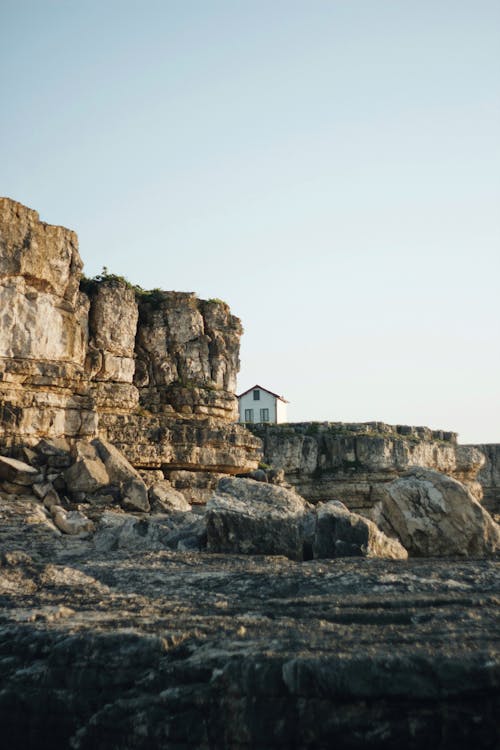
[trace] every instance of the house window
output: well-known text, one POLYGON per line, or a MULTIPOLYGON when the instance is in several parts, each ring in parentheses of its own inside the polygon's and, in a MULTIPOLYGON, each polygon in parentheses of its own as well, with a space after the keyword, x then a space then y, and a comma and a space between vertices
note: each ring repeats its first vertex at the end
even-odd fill
POLYGON ((254 419, 254 413, 253 409, 245 409, 245 422, 253 423, 254 419))
POLYGON ((260 400, 260 390, 254 390, 253 393, 253 400, 260 400))
POLYGON ((261 409, 260 410, 260 422, 268 422, 269 420, 269 409, 267 408, 263 408, 261 409))

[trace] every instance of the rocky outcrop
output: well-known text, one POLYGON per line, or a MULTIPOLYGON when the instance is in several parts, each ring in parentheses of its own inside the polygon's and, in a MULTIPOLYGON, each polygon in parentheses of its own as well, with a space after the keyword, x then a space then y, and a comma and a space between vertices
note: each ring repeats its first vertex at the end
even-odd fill
POLYGON ((415 465, 425 467, 447 474, 465 484, 476 498, 481 498, 482 490, 476 475, 485 462, 483 454, 475 447, 457 445, 455 433, 433 431, 424 427, 392 426, 377 422, 353 424, 341 423, 303 423, 279 425, 255 425, 250 428, 263 442, 264 461, 275 469, 284 470, 286 481, 310 502, 341 500, 352 511, 367 515, 375 503, 374 490, 378 485, 393 480, 415 465))
POLYGON ((378 527, 390 535, 394 535, 400 540, 411 556, 434 557, 480 557, 500 555, 500 527, 489 514, 472 496, 464 486, 455 480, 437 472, 418 468, 411 470, 397 480, 379 485, 374 491, 375 505, 372 512, 378 527))
POLYGON ((208 551, 238 554, 283 555, 293 560, 303 560, 349 556, 364 557, 385 557, 393 559, 406 559, 409 555, 399 542, 388 538, 370 521, 350 512, 342 503, 334 502, 322 504, 315 508, 294 492, 281 487, 243 478, 227 478, 221 480, 206 509, 207 534, 207 547, 208 551))
POLYGON ((320 505, 315 512, 315 525, 312 546, 313 555, 314 559, 346 557, 374 557, 405 560, 409 557, 407 550, 396 540, 387 536, 371 521, 357 514, 351 512, 341 503, 336 500, 320 505))
POLYGON ((482 445, 467 446, 481 451, 485 457, 485 463, 479 472, 477 478, 482 487, 483 493, 482 505, 500 522, 500 444, 480 444, 482 445))
POLYGON ((214 495, 207 504, 207 547, 209 551, 239 554, 253 554, 284 555, 294 560, 302 560, 305 534, 304 527, 307 523, 307 503, 295 492, 247 479, 221 479, 214 495))
POLYGON ((180 750, 222 750, 226 748, 346 748, 350 750, 455 749, 466 746, 487 750, 497 747, 500 703, 500 659, 497 636, 500 587, 499 564, 494 561, 390 560, 347 558, 298 563, 282 557, 230 556, 185 551, 197 538, 196 528, 179 530, 178 542, 173 541, 174 528, 164 520, 112 513, 90 539, 60 534, 36 502, 12 496, 0 498, 0 722, 9 750, 68 750, 144 750, 151 747, 174 747, 180 750))
POLYGON ((4 197, 0 205, 0 448, 14 456, 21 446, 34 445, 42 438, 89 439, 100 436, 118 445, 131 463, 138 468, 236 473, 257 467, 260 443, 241 426, 233 424, 236 412, 235 383, 239 362, 240 323, 224 302, 198 300, 194 294, 160 291, 144 292, 118 277, 106 274, 93 280, 82 279, 77 237, 72 231, 40 222, 38 213, 4 197))

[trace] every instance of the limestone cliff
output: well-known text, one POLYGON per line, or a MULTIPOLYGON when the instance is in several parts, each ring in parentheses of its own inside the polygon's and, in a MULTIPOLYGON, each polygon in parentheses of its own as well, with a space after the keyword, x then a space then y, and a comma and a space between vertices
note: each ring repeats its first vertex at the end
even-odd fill
POLYGON ((476 498, 481 498, 482 489, 476 477, 485 460, 483 454, 475 447, 457 445, 455 433, 430 430, 424 427, 392 426, 375 422, 366 424, 328 423, 301 423, 281 425, 253 425, 252 432, 263 440, 264 461, 276 469, 284 470, 286 480, 304 497, 313 503, 322 500, 341 500, 353 511, 368 514, 375 502, 374 488, 399 476, 412 467, 418 466, 430 468, 448 475, 464 483, 476 498))
POLYGON ((498 519, 500 516, 500 444, 482 444, 468 447, 480 450, 485 455, 485 462, 478 474, 478 479, 482 486, 483 490, 483 504, 489 512, 493 514, 498 519))
POLYGON ((163 291, 142 292, 118 277, 108 276, 89 282, 82 279, 82 265, 75 232, 40 222, 37 212, 4 197, 0 202, 0 444, 5 452, 43 437, 89 438, 103 436, 118 444, 136 467, 201 470, 234 473, 256 467, 260 442, 242 427, 233 424, 236 413, 235 383, 239 364, 240 322, 223 302, 198 300, 195 294, 163 291))

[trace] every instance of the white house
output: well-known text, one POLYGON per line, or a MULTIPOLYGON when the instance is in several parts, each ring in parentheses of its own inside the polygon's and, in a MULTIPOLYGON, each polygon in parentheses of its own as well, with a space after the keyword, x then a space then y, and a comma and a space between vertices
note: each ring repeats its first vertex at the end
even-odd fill
POLYGON ((288 402, 282 397, 258 385, 256 385, 238 396, 239 406, 239 422, 244 423, 277 423, 286 422, 286 405, 288 402))

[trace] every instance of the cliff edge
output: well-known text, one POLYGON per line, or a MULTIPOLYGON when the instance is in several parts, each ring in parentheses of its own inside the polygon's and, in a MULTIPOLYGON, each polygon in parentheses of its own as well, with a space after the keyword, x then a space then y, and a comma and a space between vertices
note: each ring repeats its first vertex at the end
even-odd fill
POLYGON ((256 468, 261 443, 235 421, 237 409, 234 391, 239 363, 239 341, 243 327, 225 303, 217 300, 202 301, 190 293, 139 290, 120 278, 108 274, 91 281, 83 279, 77 234, 67 229, 41 222, 37 212, 7 198, 0 198, 0 448, 13 455, 20 445, 36 444, 41 438, 89 439, 101 436, 117 445, 136 468, 234 473, 256 468))

